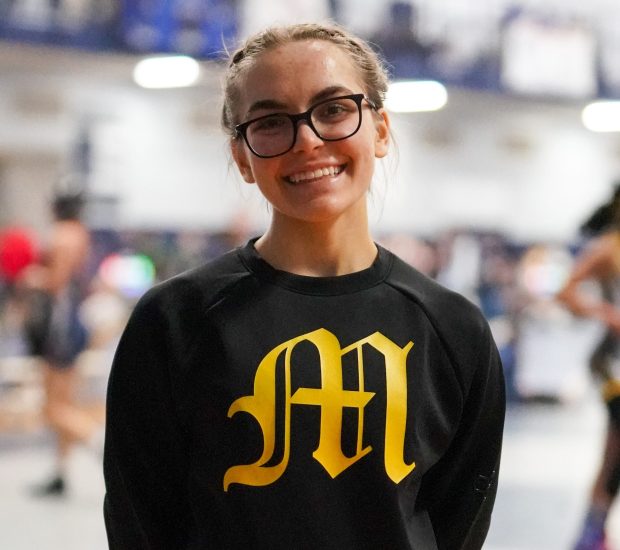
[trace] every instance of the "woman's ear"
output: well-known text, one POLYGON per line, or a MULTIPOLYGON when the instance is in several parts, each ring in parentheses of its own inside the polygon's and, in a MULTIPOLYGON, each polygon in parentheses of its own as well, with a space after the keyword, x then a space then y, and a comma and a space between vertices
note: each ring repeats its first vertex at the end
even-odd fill
POLYGON ((389 150, 390 134, 390 122, 389 117, 385 109, 380 109, 374 118, 376 131, 375 142, 375 158, 382 158, 386 156, 389 150))
POLYGON ((248 154, 246 149, 240 139, 234 139, 230 141, 231 152, 234 160, 244 181, 248 183, 255 183, 255 180, 250 163, 248 161, 248 154))

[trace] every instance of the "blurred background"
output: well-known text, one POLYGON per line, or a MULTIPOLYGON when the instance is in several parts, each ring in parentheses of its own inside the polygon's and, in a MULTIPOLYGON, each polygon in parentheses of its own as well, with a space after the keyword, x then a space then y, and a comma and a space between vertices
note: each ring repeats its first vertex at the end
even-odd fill
MULTIPOLYGON (((504 363, 509 401, 503 466, 494 522, 485 548, 492 550, 557 550, 569 548, 577 535, 603 445, 605 413, 587 362, 604 329, 596 322, 574 317, 554 299, 591 235, 579 229, 613 194, 620 180, 620 77, 620 4, 612 0, 442 0, 328 0, 0 0, 0 546, 7 549, 106 549, 101 509, 103 489, 99 455, 77 447, 71 457, 67 492, 60 498, 36 499, 28 488, 51 471, 54 443, 42 414, 45 397, 40 360, 33 352, 27 333, 29 307, 20 286, 21 276, 45 257, 54 224, 50 204, 60 194, 79 194, 84 200, 83 220, 91 239, 78 315, 90 334, 87 348, 77 358, 80 404, 101 420, 107 377, 116 342, 136 299, 153 284, 214 257, 262 232, 269 214, 265 203, 236 175, 219 122, 222 60, 242 37, 270 23, 333 19, 371 41, 387 61, 395 84, 388 96, 397 150, 379 166, 372 195, 372 222, 377 240, 422 271, 477 303, 489 320, 504 363)), ((620 517, 613 512, 609 537, 620 549, 620 517)))

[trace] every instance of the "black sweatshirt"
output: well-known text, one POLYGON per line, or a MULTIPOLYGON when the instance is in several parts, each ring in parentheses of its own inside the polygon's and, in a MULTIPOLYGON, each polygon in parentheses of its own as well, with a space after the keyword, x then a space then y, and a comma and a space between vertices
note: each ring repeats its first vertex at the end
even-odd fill
POLYGON ((462 297, 439 286, 381 247, 371 268, 338 277, 306 277, 278 271, 261 259, 251 242, 202 267, 176 277, 153 288, 138 303, 119 344, 109 381, 105 465, 106 494, 104 512, 111 550, 173 549, 382 549, 449 550, 481 548, 487 532, 496 492, 505 406, 502 367, 487 324, 477 308, 462 297))

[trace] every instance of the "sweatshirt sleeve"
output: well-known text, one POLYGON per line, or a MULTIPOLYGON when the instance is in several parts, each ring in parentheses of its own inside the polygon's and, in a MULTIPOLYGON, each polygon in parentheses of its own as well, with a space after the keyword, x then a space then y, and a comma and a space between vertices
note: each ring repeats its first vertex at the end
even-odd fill
POLYGON ((452 442, 444 455, 426 474, 422 487, 422 497, 429 512, 440 550, 478 550, 482 547, 488 531, 497 488, 505 409, 505 392, 502 365, 488 326, 485 322, 476 357, 469 358, 474 364, 473 376, 464 397, 463 408, 459 424, 452 442))
POLYGON ((106 490, 104 514, 110 550, 168 549, 184 547, 190 519, 188 505, 186 471, 187 456, 183 435, 175 413, 169 376, 171 363, 165 319, 152 300, 142 300, 136 307, 120 341, 113 363, 108 388, 104 472, 106 490))

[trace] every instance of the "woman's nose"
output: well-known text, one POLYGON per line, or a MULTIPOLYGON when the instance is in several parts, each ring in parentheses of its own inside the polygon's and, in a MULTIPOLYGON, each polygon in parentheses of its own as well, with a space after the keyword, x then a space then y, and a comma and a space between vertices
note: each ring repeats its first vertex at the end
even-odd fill
POLYGON ((314 149, 323 145, 323 141, 314 131, 307 122, 302 120, 298 124, 296 137, 293 149, 294 152, 301 152, 314 149))

